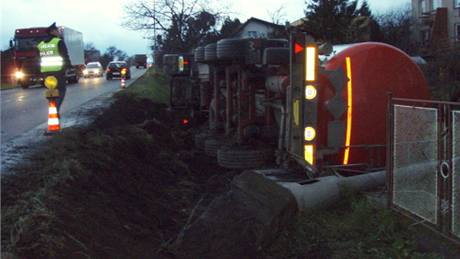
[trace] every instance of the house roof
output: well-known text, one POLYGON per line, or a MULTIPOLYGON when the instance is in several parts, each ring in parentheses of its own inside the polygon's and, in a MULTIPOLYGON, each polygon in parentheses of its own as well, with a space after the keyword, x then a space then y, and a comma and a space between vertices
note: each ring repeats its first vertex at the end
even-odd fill
POLYGON ((235 35, 241 32, 245 26, 247 26, 250 22, 254 22, 263 24, 267 26, 273 27, 275 29, 284 29, 284 26, 273 23, 263 20, 253 17, 251 17, 245 22, 239 26, 233 35, 235 35))

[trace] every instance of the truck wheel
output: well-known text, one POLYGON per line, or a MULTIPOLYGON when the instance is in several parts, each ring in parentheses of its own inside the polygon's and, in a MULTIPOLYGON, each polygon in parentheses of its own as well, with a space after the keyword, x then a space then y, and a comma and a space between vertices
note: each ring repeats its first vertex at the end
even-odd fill
POLYGON ((270 48, 288 48, 288 41, 285 39, 265 39, 263 43, 263 49, 270 48))
POLYGON ((217 49, 217 45, 216 43, 212 43, 205 46, 204 56, 204 60, 207 61, 215 61, 217 58, 217 52, 216 47, 217 49))
POLYGON ((247 64, 258 64, 262 63, 262 52, 265 48, 276 47, 287 47, 287 40, 281 39, 224 39, 220 40, 217 44, 217 56, 219 60, 236 60, 243 61, 247 64))
POLYGON ((205 143, 206 139, 210 138, 211 135, 208 133, 199 133, 194 135, 194 145, 197 149, 202 150, 206 149, 205 148, 205 143))
POLYGON ((245 58, 247 51, 249 39, 240 39, 226 38, 228 39, 223 39, 217 42, 217 58, 220 60, 242 60, 245 58))
POLYGON ((199 47, 195 49, 194 54, 194 58, 196 62, 201 62, 205 61, 205 48, 203 47, 199 47))
POLYGON ((204 141, 204 148, 206 155, 213 157, 216 157, 217 155, 218 150, 229 142, 225 140, 220 138, 212 137, 214 138, 209 138, 204 141))
POLYGON ((218 164, 224 168, 235 169, 245 169, 258 168, 263 167, 266 163, 271 161, 274 159, 274 155, 273 150, 267 148, 261 149, 257 149, 250 147, 224 147, 218 150, 217 155, 218 164))
POLYGON ((266 65, 288 65, 290 61, 289 50, 289 48, 275 47, 269 47, 271 48, 266 48, 264 51, 263 63, 266 65))

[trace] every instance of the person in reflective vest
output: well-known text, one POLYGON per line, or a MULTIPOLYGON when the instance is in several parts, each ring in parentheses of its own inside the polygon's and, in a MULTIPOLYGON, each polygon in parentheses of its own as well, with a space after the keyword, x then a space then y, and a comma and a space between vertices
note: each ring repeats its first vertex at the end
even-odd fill
POLYGON ((52 25, 47 28, 48 38, 40 42, 37 46, 40 56, 40 70, 43 74, 45 79, 49 75, 55 76, 58 80, 59 99, 57 97, 57 109, 59 110, 63 102, 66 92, 66 80, 65 73, 66 69, 70 66, 70 61, 67 49, 64 41, 60 37, 59 29, 54 22, 52 25))

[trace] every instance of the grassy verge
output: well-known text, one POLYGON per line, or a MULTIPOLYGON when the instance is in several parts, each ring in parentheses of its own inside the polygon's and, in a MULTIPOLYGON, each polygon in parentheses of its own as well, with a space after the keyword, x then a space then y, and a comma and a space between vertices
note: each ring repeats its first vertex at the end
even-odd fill
POLYGON ((149 71, 129 88, 116 94, 114 104, 88 128, 67 128, 59 135, 55 136, 24 164, 15 168, 15 174, 2 178, 2 226, 1 230, 2 250, 26 258, 156 258, 162 254, 162 248, 175 238, 180 229, 187 220, 195 203, 204 193, 216 191, 225 186, 216 179, 209 181, 210 177, 223 171, 204 156, 192 150, 192 138, 190 130, 176 127, 164 108, 168 92, 164 77, 149 71))
POLYGON ((262 257, 273 258, 407 258, 458 258, 460 251, 451 244, 431 232, 422 226, 392 211, 382 207, 360 195, 348 193, 347 198, 343 200, 333 208, 305 212, 298 216, 297 220, 291 229, 285 230, 268 252, 267 250, 262 257))
POLYGON ((118 94, 125 94, 127 93, 136 95, 150 100, 156 103, 160 103, 167 104, 169 101, 169 87, 167 87, 168 83, 167 78, 161 73, 157 73, 154 69, 150 68, 146 72, 142 77, 137 80, 133 86, 136 87, 129 87, 125 92, 121 92, 118 94))
MULTIPOLYGON (((116 94, 114 104, 86 128, 70 128, 55 136, 25 163, 15 169, 16 174, 2 178, 1 186, 2 204, 2 226, 1 231, 2 249, 25 258, 148 258, 171 257, 167 248, 191 215, 197 201, 205 197, 211 198, 225 189, 233 174, 218 167, 214 160, 193 149, 191 129, 177 127, 172 116, 165 109, 169 92, 166 78, 149 69, 145 75, 134 82, 132 86, 116 94)), ((333 209, 306 212, 299 216, 292 228, 284 231, 270 249, 261 253, 262 258, 439 258, 446 254, 455 254, 455 250, 442 242, 432 238, 424 239, 429 233, 387 210, 375 207, 361 196, 351 194, 333 209)))

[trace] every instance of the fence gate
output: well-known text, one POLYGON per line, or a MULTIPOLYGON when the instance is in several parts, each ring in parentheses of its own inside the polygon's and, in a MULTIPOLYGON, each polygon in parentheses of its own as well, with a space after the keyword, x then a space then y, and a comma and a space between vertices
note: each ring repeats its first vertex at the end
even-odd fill
POLYGON ((388 138, 387 171, 390 206, 404 214, 414 217, 429 226, 455 241, 460 243, 460 103, 448 102, 441 102, 393 98, 389 101, 388 124, 388 138))

